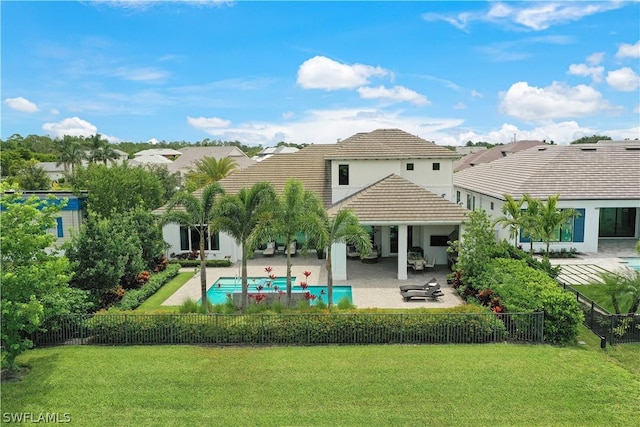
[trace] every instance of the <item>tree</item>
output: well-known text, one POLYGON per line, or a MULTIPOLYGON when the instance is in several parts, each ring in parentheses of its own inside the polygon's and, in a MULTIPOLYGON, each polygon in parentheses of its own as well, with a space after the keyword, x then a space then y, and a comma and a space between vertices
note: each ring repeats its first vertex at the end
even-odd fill
POLYGON ((201 290, 201 300, 204 310, 208 312, 209 306, 207 296, 206 265, 205 254, 205 239, 208 237, 211 230, 209 226, 214 220, 214 204, 217 196, 223 194, 222 188, 216 183, 207 186, 201 190, 199 199, 195 194, 184 192, 178 192, 169 202, 165 212, 162 217, 161 223, 176 223, 180 225, 194 229, 198 233, 199 239, 200 268, 201 290))
POLYGON ((523 213, 522 211, 523 199, 519 200, 515 200, 510 194, 504 194, 504 196, 506 201, 502 208, 503 215, 495 220, 493 224, 498 224, 503 226, 503 228, 509 228, 509 234, 511 239, 514 239, 514 246, 517 246, 517 237, 519 229, 522 227, 523 223, 522 219, 523 213))
POLYGON ((546 256, 549 257, 550 243, 558 233, 561 226, 572 220, 580 214, 574 209, 558 209, 559 194, 553 196, 549 196, 546 202, 541 201, 537 223, 535 227, 538 235, 546 245, 546 256))
POLYGON ((54 143, 58 152, 58 161, 55 166, 62 164, 66 173, 72 173, 75 166, 81 163, 84 156, 84 151, 80 142, 77 138, 65 134, 62 139, 58 139, 54 140, 54 143))
POLYGON ((520 221, 521 221, 523 237, 528 238, 530 242, 530 253, 533 254, 533 244, 534 240, 540 238, 538 229, 539 223, 538 219, 539 217, 541 204, 540 200, 532 197, 528 194, 523 194, 522 202, 527 204, 527 209, 521 216, 520 221))
POLYGON ((274 226, 274 204, 277 199, 277 195, 271 185, 267 183, 256 183, 249 189, 243 188, 235 195, 225 195, 220 198, 215 209, 215 224, 216 228, 227 233, 236 240, 238 244, 242 246, 242 297, 241 310, 245 310, 247 306, 248 285, 247 262, 249 255, 253 253, 258 244, 267 238, 274 226))
POLYGON ((592 143, 596 143, 601 140, 611 140, 611 137, 608 136, 596 135, 595 134, 591 136, 586 136, 575 140, 570 143, 571 144, 579 144, 592 143))
POLYGON ((360 225, 358 217, 351 211, 347 209, 343 209, 338 211, 335 216, 330 218, 322 208, 318 215, 320 219, 319 227, 311 232, 317 242, 318 250, 327 248, 326 266, 327 274, 328 298, 328 307, 331 308, 333 297, 333 282, 331 257, 332 251, 332 245, 335 243, 345 243, 354 245, 362 256, 366 256, 370 254, 371 250, 371 245, 370 236, 367 230, 360 225))
MULTIPOLYGON (((317 196, 313 193, 304 189, 303 184, 299 181, 291 179, 286 182, 282 193, 278 200, 276 214, 278 222, 276 226, 277 233, 276 234, 284 239, 285 248, 289 248, 297 233, 304 233, 308 234, 313 231, 318 221, 318 213, 322 208, 322 204, 317 196)), ((291 276, 291 253, 287 249, 286 253, 287 259, 287 271, 286 275, 287 291, 287 306, 291 306, 291 293, 292 289, 291 276)))
POLYGON ((117 154, 109 144, 110 143, 98 133, 97 133, 85 139, 88 152, 85 158, 91 163, 96 163, 101 162, 105 165, 107 164, 107 160, 112 160, 118 158, 117 154))
POLYGON ((67 284, 72 276, 67 258, 59 256, 50 248, 56 238, 46 230, 53 227, 64 203, 32 197, 25 200, 19 193, 1 195, 0 204, 3 210, 0 216, 0 257, 1 283, 0 294, 2 368, 12 370, 15 366, 15 358, 33 344, 28 337, 39 328, 43 320, 52 315, 67 313, 72 310, 75 304, 82 306, 84 294, 72 291, 67 284))
POLYGON ((206 185, 211 184, 220 180, 232 173, 236 170, 238 166, 234 159, 227 157, 221 158, 219 160, 213 157, 205 157, 195 162, 195 166, 186 174, 187 181, 193 184, 196 188, 200 188, 206 185))
POLYGON ((16 179, 21 189, 28 191, 39 190, 47 190, 51 188, 51 180, 44 169, 37 165, 37 160, 30 160, 23 165, 16 173, 16 179))

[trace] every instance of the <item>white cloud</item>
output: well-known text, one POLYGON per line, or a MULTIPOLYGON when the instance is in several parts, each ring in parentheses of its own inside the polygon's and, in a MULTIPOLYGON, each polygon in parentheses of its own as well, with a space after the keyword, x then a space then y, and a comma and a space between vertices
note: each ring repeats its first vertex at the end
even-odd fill
POLYGON ((588 64, 592 65, 596 65, 600 64, 603 60, 605 56, 605 52, 597 52, 588 56, 586 60, 588 64))
POLYGON ((637 90, 640 86, 640 76, 631 69, 627 67, 626 67, 613 71, 609 71, 607 75, 606 80, 609 85, 616 90, 621 91, 633 91, 637 90))
POLYGON ((282 118, 286 120, 292 118, 295 114, 295 113, 291 111, 287 111, 282 113, 282 118))
POLYGON ((168 78, 169 74, 165 71, 150 67, 140 68, 127 68, 121 67, 113 72, 111 75, 121 78, 125 80, 150 83, 158 82, 164 82, 168 78))
POLYGON ((585 64, 571 64, 568 73, 572 75, 582 76, 587 77, 591 77, 594 82, 601 82, 604 71, 604 67, 600 66, 589 66, 585 64))
POLYGON ((472 90, 471 92, 471 96, 475 98, 481 98, 483 97, 482 93, 478 92, 480 91, 472 90))
POLYGON ((59 110, 58 110, 54 108, 50 110, 50 114, 54 115, 58 115, 60 114, 59 110))
POLYGON ((572 87, 554 81, 550 86, 543 88, 531 86, 526 82, 516 82, 505 92, 501 93, 501 101, 500 106, 503 111, 510 116, 525 120, 537 121, 542 120, 586 116, 611 108, 598 91, 587 85, 580 85, 572 87))
POLYGON ((340 63, 324 56, 315 56, 301 64, 298 70, 297 84, 306 89, 324 89, 328 90, 345 89, 351 89, 368 84, 371 77, 384 77, 390 74, 390 72, 380 67, 376 67, 360 64, 349 65, 340 63))
POLYGON ((15 98, 6 98, 4 102, 9 108, 23 112, 29 113, 33 113, 39 111, 39 110, 36 104, 22 97, 17 97, 15 98))
POLYGON ((395 86, 391 88, 387 88, 383 86, 377 87, 361 87, 357 89, 357 91, 362 99, 379 99, 392 102, 410 102, 417 105, 425 105, 430 103, 427 98, 427 97, 403 86, 395 86))
POLYGON ((463 110, 468 108, 467 105, 461 102, 459 102, 453 106, 453 109, 459 110, 463 110))
POLYGON ((194 117, 187 117, 187 122, 193 127, 205 130, 210 129, 227 128, 231 123, 231 121, 215 117, 208 118, 204 117, 192 118, 194 117))
POLYGON ((65 135, 74 136, 89 136, 97 133, 97 127, 94 125, 78 117, 70 117, 54 123, 45 123, 42 127, 44 131, 55 137, 61 137, 65 135))
POLYGON ((640 41, 639 41, 632 45, 630 44, 621 44, 616 54, 616 58, 640 58, 640 41))
POLYGON ((552 26, 579 20, 586 16, 624 7, 624 2, 602 2, 596 3, 558 2, 538 2, 526 3, 521 8, 513 3, 507 4, 500 2, 492 2, 488 10, 480 12, 464 12, 454 16, 440 14, 428 13, 421 16, 428 21, 434 21, 441 20, 449 23, 459 29, 466 31, 467 26, 474 21, 485 22, 492 22, 497 24, 512 23, 527 29, 538 31, 544 30, 552 26))
POLYGON ((155 138, 150 138, 147 142, 153 145, 154 145, 158 144, 158 140, 155 138))

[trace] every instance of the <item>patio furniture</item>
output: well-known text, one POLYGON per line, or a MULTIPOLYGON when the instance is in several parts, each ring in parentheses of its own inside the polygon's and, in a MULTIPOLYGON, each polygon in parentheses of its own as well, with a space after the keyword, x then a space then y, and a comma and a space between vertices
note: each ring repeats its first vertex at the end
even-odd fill
POLYGON ((377 263, 380 255, 377 246, 373 245, 371 253, 367 256, 365 257, 361 257, 361 261, 364 263, 377 263))
POLYGON ((291 254, 291 256, 295 256, 297 252, 297 241, 293 240, 289 245, 287 252, 287 254, 291 254))
POLYGON ((428 268, 433 268, 435 267, 436 259, 434 256, 431 260, 431 262, 427 263, 425 260, 424 267, 425 268, 430 269, 428 268))
POLYGON ((275 254, 276 246, 275 242, 271 241, 273 242, 268 242, 265 249, 263 251, 263 256, 267 257, 272 256, 275 254))
POLYGON ((434 277, 428 282, 423 285, 415 285, 411 284, 405 285, 401 285, 399 288, 401 292, 404 292, 412 290, 427 290, 434 287, 437 287, 437 289, 440 289, 440 284, 437 283, 437 279, 434 277))
POLYGON ((360 258, 360 254, 357 250, 354 245, 348 245, 347 248, 347 258, 351 259, 355 259, 360 258))
POLYGON ((402 297, 405 302, 407 302, 414 298, 423 298, 426 300, 430 299, 437 302, 439 297, 444 295, 439 286, 434 286, 424 290, 412 290, 400 292, 402 297))

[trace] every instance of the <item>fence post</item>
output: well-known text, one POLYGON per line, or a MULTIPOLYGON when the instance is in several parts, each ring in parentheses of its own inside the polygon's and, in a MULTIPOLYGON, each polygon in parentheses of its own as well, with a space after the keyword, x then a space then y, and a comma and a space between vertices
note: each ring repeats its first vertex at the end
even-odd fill
POLYGON ((124 318, 125 334, 125 345, 128 345, 128 337, 129 333, 128 322, 128 315, 126 314, 124 314, 124 318))
POLYGON ((400 313, 400 342, 401 344, 404 343, 404 314, 402 313, 400 313))
POLYGON ((264 320, 264 314, 263 314, 260 316, 261 320, 261 344, 263 344, 264 346, 265 338, 264 320))
POLYGON ((593 330, 594 314, 594 302, 592 299, 591 304, 590 322, 590 324, 589 328, 592 330, 593 330))

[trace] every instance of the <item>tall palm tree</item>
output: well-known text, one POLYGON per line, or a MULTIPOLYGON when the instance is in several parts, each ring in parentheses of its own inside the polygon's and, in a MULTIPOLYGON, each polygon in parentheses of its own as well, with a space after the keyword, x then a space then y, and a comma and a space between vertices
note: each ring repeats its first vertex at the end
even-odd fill
POLYGON ((517 237, 519 229, 522 227, 523 220, 522 222, 523 213, 522 211, 523 199, 517 200, 508 194, 504 194, 504 195, 506 201, 502 208, 503 216, 501 216, 494 221, 494 225, 497 224, 509 229, 510 238, 514 240, 514 246, 517 246, 517 237))
POLYGON ((559 194, 553 196, 549 196, 546 202, 541 201, 537 229, 539 236, 546 245, 546 256, 549 257, 550 243, 560 227, 580 214, 574 209, 558 209, 559 194))
POLYGON ((533 241, 540 238, 538 230, 540 207, 541 203, 539 199, 533 198, 527 193, 523 194, 522 202, 527 204, 527 207, 520 219, 522 227, 523 237, 529 238, 530 244, 530 253, 533 254, 533 241))
POLYGON ((265 239, 274 225, 274 211, 273 206, 278 198, 271 184, 264 182, 254 184, 250 189, 244 188, 234 195, 224 195, 217 202, 215 208, 215 218, 214 223, 216 228, 227 233, 234 238, 242 248, 242 295, 241 310, 245 310, 248 302, 247 298, 248 292, 247 260, 259 243, 265 239))
MULTIPOLYGON (((322 209, 322 204, 319 198, 313 193, 304 189, 303 184, 299 181, 291 179, 286 182, 282 193, 278 200, 276 213, 276 217, 278 222, 276 227, 277 235, 281 236, 284 240, 285 248, 289 248, 297 233, 302 233, 309 234, 317 226, 319 214, 322 209)), ((291 251, 287 250, 287 271, 286 275, 287 293, 287 305, 291 306, 291 294, 292 290, 291 275, 291 251)))
POLYGON ((88 151, 86 158, 90 163, 96 163, 101 162, 106 165, 109 160, 113 161, 118 158, 117 152, 110 146, 109 142, 98 133, 85 139, 88 151))
POLYGON ((161 219, 161 224, 176 223, 182 226, 193 228, 198 233, 199 237, 200 270, 201 288, 201 300, 205 311, 208 311, 206 270, 205 251, 205 239, 209 237, 210 229, 209 224, 213 222, 214 218, 214 204, 218 195, 223 194, 222 189, 216 182, 202 189, 199 199, 195 194, 184 192, 176 193, 173 198, 169 201, 167 208, 161 219))
POLYGON ((213 157, 205 157, 196 161, 194 166, 186 175, 186 180, 196 185, 197 188, 219 181, 232 173, 236 170, 238 166, 235 160, 229 157, 220 158, 219 160, 213 157))
POLYGON ((73 173, 73 169, 75 165, 81 164, 84 154, 80 141, 76 138, 65 134, 62 139, 58 139, 54 140, 58 154, 58 161, 55 166, 63 165, 65 173, 73 173))
POLYGON ((328 294, 328 307, 331 308, 333 297, 332 256, 332 245, 335 243, 345 243, 354 245, 362 256, 368 256, 371 252, 371 245, 370 236, 367 230, 360 225, 359 218, 350 210, 344 209, 338 211, 334 217, 329 218, 324 210, 320 220, 319 227, 311 232, 317 242, 319 250, 326 248, 327 252, 326 262, 328 294))

